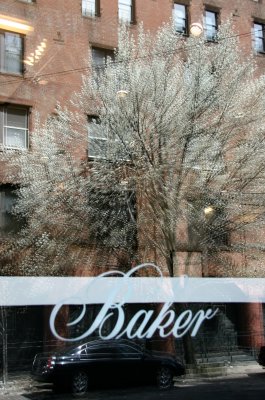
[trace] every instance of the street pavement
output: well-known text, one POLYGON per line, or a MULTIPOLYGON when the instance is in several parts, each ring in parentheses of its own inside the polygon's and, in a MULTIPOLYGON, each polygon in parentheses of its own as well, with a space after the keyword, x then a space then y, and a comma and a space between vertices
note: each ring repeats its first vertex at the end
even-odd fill
MULTIPOLYGON (((208 400, 265 400, 265 370, 258 369, 249 373, 235 374, 220 378, 204 379, 197 378, 192 380, 188 379, 175 381, 175 387, 169 391, 160 391, 154 387, 147 386, 143 387, 115 388, 116 389, 94 390, 88 392, 84 399, 93 400, 174 400, 195 400, 199 399, 208 400)), ((24 393, 15 394, 11 387, 7 392, 0 395, 0 400, 69 400, 74 398, 68 393, 54 394, 49 385, 34 385, 25 389, 24 393)))

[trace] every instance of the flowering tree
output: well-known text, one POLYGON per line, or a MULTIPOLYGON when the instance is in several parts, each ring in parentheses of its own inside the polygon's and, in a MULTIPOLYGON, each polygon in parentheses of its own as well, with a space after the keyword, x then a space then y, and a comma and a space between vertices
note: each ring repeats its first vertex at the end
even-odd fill
MULTIPOLYGON (((36 128, 31 137, 32 151, 5 155, 12 166, 12 178, 21 183, 15 212, 26 217, 27 223, 15 242, 6 242, 2 257, 5 274, 10 271, 23 274, 68 273, 87 267, 111 267, 117 264, 126 268, 133 258, 154 260, 165 267, 169 276, 177 276, 184 271, 179 268, 177 253, 182 250, 199 251, 204 255, 205 265, 213 262, 220 267, 225 265, 224 274, 234 272, 235 261, 234 254, 252 250, 254 258, 265 244, 245 240, 245 231, 251 226, 262 228, 264 220, 264 200, 263 191, 265 136, 265 80, 263 76, 258 77, 253 59, 242 54, 238 45, 238 39, 227 24, 220 27, 215 43, 205 42, 204 38, 184 38, 176 33, 171 25, 165 25, 154 35, 139 28, 137 37, 122 27, 119 36, 119 42, 114 61, 110 57, 104 67, 92 69, 83 79, 82 91, 72 100, 71 109, 76 106, 76 111, 59 110, 57 117, 36 128), (88 147, 88 159, 78 157, 77 150, 88 147), (84 115, 90 116, 88 123, 84 115), (89 132, 87 141, 87 124, 89 132)), ((247 274, 249 270, 240 270, 240 274, 247 274)))

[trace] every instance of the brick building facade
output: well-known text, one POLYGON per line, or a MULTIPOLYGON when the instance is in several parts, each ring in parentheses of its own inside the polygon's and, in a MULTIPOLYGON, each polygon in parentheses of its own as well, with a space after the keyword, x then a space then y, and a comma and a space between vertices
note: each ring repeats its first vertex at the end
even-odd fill
MULTIPOLYGON (((265 0, 210 0, 206 2, 199 0, 78 0, 2 0, 0 6, 0 148, 22 148, 30 152, 31 136, 37 117, 42 121, 55 114, 58 104, 62 106, 67 105, 72 95, 81 88, 82 76, 90 67, 87 55, 92 53, 92 59, 95 65, 101 64, 117 45, 117 34, 120 21, 125 21, 130 25, 130 29, 135 32, 139 23, 143 22, 145 28, 153 31, 173 17, 177 31, 188 35, 191 23, 198 22, 204 25, 205 33, 208 39, 212 38, 220 23, 231 17, 235 31, 239 36, 241 45, 247 55, 254 52, 259 69, 262 74, 265 67, 265 0)), ((263 327, 262 306, 253 304, 245 308, 246 323, 239 322, 240 330, 248 335, 247 345, 258 346, 262 343, 263 327)), ((9 205, 3 201, 12 203, 12 195, 9 191, 11 182, 6 182, 0 177, 2 184, 0 188, 1 201, 0 218, 0 229, 4 230, 8 221, 6 215, 9 205)), ((88 148, 78 148, 77 154, 81 158, 86 160, 88 148)), ((196 266, 197 272, 200 261, 200 254, 194 254, 192 263, 196 266)), ((209 275, 218 275, 214 266, 209 265, 209 275)), ((185 251, 179 254, 180 260, 185 258, 185 251)), ((242 261, 247 266, 248 261, 245 257, 242 261)))

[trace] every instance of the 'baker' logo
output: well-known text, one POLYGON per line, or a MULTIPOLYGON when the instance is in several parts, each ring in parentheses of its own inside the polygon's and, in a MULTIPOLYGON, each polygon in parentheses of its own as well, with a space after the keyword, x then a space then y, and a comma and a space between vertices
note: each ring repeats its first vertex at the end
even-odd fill
MULTIPOLYGON (((97 280, 114 274, 121 278, 115 279, 115 284, 112 288, 107 299, 101 308, 98 314, 86 331, 77 337, 64 337, 59 334, 56 329, 55 324, 58 313, 63 306, 71 304, 71 299, 64 300, 57 304, 53 309, 50 318, 50 327, 53 334, 58 339, 69 342, 79 341, 91 335, 97 330, 99 335, 102 339, 118 339, 122 337, 126 337, 130 339, 149 339, 157 332, 162 339, 171 335, 177 338, 182 338, 189 330, 192 337, 196 336, 199 329, 204 321, 212 319, 217 313, 218 309, 213 310, 209 308, 206 310, 200 310, 194 313, 189 309, 182 311, 178 316, 173 308, 173 302, 164 302, 159 311, 140 309, 125 324, 125 314, 123 306, 129 298, 131 291, 130 282, 134 273, 141 269, 153 267, 159 273, 161 279, 163 276, 161 270, 154 264, 145 263, 133 268, 128 272, 114 271, 106 272, 101 274, 92 281, 92 285, 95 280, 97 280), (123 301, 119 302, 115 302, 115 298, 120 291, 124 292, 123 301), (111 330, 108 334, 104 334, 105 328, 107 324, 112 326, 111 330)), ((67 323, 67 326, 76 326, 81 322, 85 315, 87 306, 84 302, 80 315, 73 321, 67 323)))

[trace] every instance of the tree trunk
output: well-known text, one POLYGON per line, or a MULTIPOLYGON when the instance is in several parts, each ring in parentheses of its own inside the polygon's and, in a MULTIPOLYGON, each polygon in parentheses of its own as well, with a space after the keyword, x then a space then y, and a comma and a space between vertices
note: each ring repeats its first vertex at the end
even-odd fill
MULTIPOLYGON (((182 340, 183 342, 184 356, 186 364, 194 365, 195 366, 196 365, 196 361, 194 345, 192 338, 189 333, 188 331, 183 337, 182 340)), ((168 269, 171 277, 178 276, 179 276, 179 272, 177 268, 177 259, 175 250, 170 252, 170 257, 168 263, 168 269)), ((176 312, 180 314, 181 313, 187 310, 188 308, 187 304, 183 303, 176 303, 175 306, 176 312)))
MULTIPOLYGON (((191 337, 189 332, 187 332, 182 338, 184 353, 185 363, 191 365, 196 366, 197 362, 196 361, 194 345, 192 337, 191 337)), ((187 304, 183 303, 176 303, 175 306, 176 313, 179 314, 187 310, 188 308, 187 304)))

